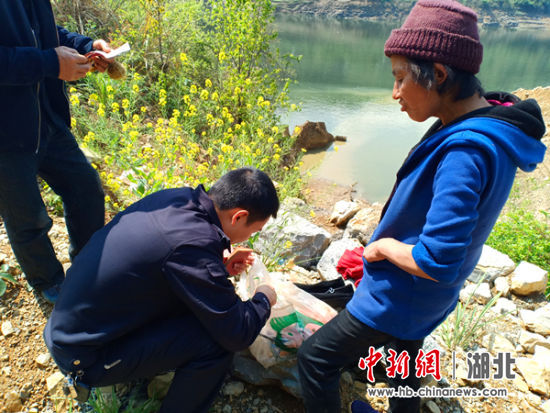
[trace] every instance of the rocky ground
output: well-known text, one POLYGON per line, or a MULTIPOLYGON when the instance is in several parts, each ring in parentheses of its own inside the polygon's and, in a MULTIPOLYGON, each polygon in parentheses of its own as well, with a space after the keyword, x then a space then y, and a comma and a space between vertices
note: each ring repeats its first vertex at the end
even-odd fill
MULTIPOLYGON (((0 229, 0 261, 6 265, 6 269, 18 279, 18 285, 10 284, 5 295, 0 298, 0 412, 45 412, 66 411, 68 397, 60 393, 58 385, 60 378, 54 363, 49 357, 42 339, 42 331, 52 307, 29 289, 12 254, 3 225, 0 229)), ((476 398, 446 399, 426 399, 423 408, 423 412, 492 412, 496 413, 519 412, 549 412, 548 394, 541 390, 532 391, 533 384, 521 378, 524 374, 515 369, 519 378, 512 380, 469 382, 462 374, 458 374, 456 380, 452 380, 450 351, 446 351, 441 360, 443 380, 438 386, 470 386, 490 388, 505 387, 509 390, 509 397, 502 399, 497 398, 483 399, 476 398), (546 401, 546 411, 541 407, 546 401)), ((302 402, 275 386, 255 386, 229 376, 223 390, 213 407, 212 411, 225 413, 272 412, 294 413, 303 412, 302 402)), ((328 230, 336 239, 342 235, 343 230, 329 223, 328 219, 336 201, 343 199, 354 199, 353 188, 338 187, 326 182, 312 181, 304 196, 314 214, 309 215, 310 220, 328 230)), ((550 156, 547 156, 543 165, 533 174, 518 173, 519 180, 517 202, 534 211, 543 210, 550 211, 550 156)), ((493 314, 493 321, 483 329, 487 338, 492 336, 488 333, 495 332, 504 335, 511 345, 498 347, 502 351, 516 351, 517 358, 532 358, 519 337, 524 324, 519 317, 497 317, 493 314)), ((342 383, 342 393, 345 400, 351 400, 365 395, 366 380, 361 371, 355 370, 344 375, 342 383)), ((54 217, 54 226, 50 234, 61 262, 68 266, 67 237, 62 218, 54 217)), ((534 90, 516 92, 522 97, 535 97, 540 103, 549 128, 550 124, 550 88, 539 88, 534 90)), ((512 294, 507 297, 519 309, 534 310, 542 307, 546 302, 542 293, 521 298, 512 294)), ((370 400, 377 408, 382 408, 388 403, 384 398, 370 400)), ((459 351, 456 355, 464 366, 465 354, 459 351)), ((546 144, 550 143, 547 133, 545 140, 546 144)))

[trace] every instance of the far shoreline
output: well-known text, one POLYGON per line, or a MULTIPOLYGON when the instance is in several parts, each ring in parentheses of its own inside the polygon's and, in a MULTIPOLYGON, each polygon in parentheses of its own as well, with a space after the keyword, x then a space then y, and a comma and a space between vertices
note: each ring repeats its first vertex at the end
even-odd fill
MULTIPOLYGON (((375 10, 369 10, 367 6, 361 7, 355 4, 344 3, 333 7, 327 7, 321 2, 305 2, 275 1, 275 15, 290 15, 314 18, 332 18, 340 20, 353 20, 377 22, 394 23, 396 26, 401 24, 409 12, 410 8, 403 8, 399 10, 394 9, 390 10, 384 8, 375 10)), ((513 13, 509 13, 498 10, 484 11, 486 10, 475 10, 478 15, 478 20, 480 28, 487 29, 506 29, 513 30, 517 29, 528 30, 550 30, 550 15, 538 14, 528 14, 521 12, 513 13)))

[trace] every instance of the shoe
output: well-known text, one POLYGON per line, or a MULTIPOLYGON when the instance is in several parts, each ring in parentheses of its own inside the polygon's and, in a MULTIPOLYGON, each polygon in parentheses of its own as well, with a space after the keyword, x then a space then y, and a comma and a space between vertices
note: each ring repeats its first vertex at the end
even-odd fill
POLYGON ((371 407, 369 403, 361 400, 354 400, 349 406, 349 412, 352 413, 381 413, 371 407))
POLYGON ((345 286, 345 280, 341 277, 337 278, 337 279, 318 282, 314 284, 293 283, 298 287, 303 290, 309 293, 320 292, 325 292, 331 288, 335 289, 336 288, 345 286))
POLYGON ((351 299, 354 293, 354 289, 352 285, 345 285, 344 287, 330 288, 323 292, 315 292, 309 293, 312 295, 336 309, 344 308, 351 299))
POLYGON ((60 292, 61 286, 61 284, 57 284, 49 288, 42 290, 41 294, 43 298, 47 301, 52 304, 55 304, 58 298, 60 292))

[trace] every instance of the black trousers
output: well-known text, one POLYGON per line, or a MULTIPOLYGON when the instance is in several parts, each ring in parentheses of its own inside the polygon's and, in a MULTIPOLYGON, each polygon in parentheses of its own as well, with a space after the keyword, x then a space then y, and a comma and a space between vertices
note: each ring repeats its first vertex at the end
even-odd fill
MULTIPOLYGON (((409 376, 403 380, 398 373, 394 379, 388 378, 391 387, 408 386, 414 390, 418 390, 420 386, 420 379, 415 376, 415 359, 419 350, 422 346, 423 340, 408 341, 398 339, 390 335, 373 329, 358 320, 345 309, 304 342, 298 351, 298 366, 305 407, 308 413, 341 413, 341 402, 339 390, 341 368, 358 364, 360 357, 366 357, 370 346, 376 347, 385 346, 387 350, 391 348, 396 351, 398 355, 403 351, 407 351, 410 357, 409 364, 409 376)), ((420 398, 390 398, 390 413, 418 413, 420 406, 420 398)))
MULTIPOLYGON (((104 194, 98 174, 88 161, 67 126, 44 122, 42 126, 44 131, 38 153, 32 150, 26 151, 0 152, 0 212, 14 253, 30 285, 40 291, 62 283, 64 279, 64 271, 62 265, 58 260, 48 233, 52 226, 52 221, 47 212, 37 181, 37 176, 43 178, 54 191, 62 198, 66 224, 70 241, 69 254, 72 260, 93 234, 104 225, 104 194)), ((11 138, 16 140, 17 136, 11 138)))
POLYGON ((84 367, 80 364, 74 367, 75 357, 67 358, 67 354, 61 354, 53 349, 52 353, 58 365, 65 374, 80 375, 80 381, 91 387, 108 386, 138 378, 148 378, 175 369, 175 375, 168 393, 163 402, 160 413, 206 413, 216 397, 226 375, 230 369, 234 354, 220 347, 205 330, 195 317, 188 316, 161 321, 106 345, 91 365, 84 367))

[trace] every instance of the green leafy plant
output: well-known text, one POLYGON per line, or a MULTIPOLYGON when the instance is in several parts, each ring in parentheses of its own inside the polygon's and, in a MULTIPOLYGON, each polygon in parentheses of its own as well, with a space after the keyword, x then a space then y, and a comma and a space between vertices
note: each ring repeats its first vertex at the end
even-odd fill
POLYGON ((122 410, 122 403, 116 394, 113 386, 111 390, 111 394, 106 395, 98 389, 94 389, 89 400, 86 405, 93 409, 93 412, 100 413, 152 413, 157 411, 160 407, 160 401, 154 399, 150 399, 144 402, 139 402, 132 398, 128 401, 128 406, 122 410))
POLYGON ((0 297, 4 295, 6 291, 7 287, 7 283, 6 281, 10 282, 14 284, 18 284, 18 283, 14 277, 8 272, 9 268, 9 264, 4 264, 0 266, 0 297))
MULTIPOLYGON (((536 265, 550 272, 550 234, 549 213, 545 211, 540 211, 544 219, 540 220, 532 213, 523 208, 518 207, 501 219, 495 226, 487 242, 488 245, 507 255, 516 263, 522 261, 526 261, 536 265)), ((546 295, 550 297, 550 284, 546 291, 546 295)))
MULTIPOLYGON (((440 327, 440 335, 443 341, 449 350, 453 351, 458 347, 466 349, 474 343, 479 337, 484 328, 490 321, 484 319, 484 315, 497 301, 501 294, 500 292, 494 296, 481 308, 477 306, 470 306, 474 295, 481 282, 485 279, 485 275, 478 280, 475 288, 469 296, 464 304, 460 301, 457 304, 455 310, 451 313, 440 327)), ((491 321, 495 321, 494 317, 491 321)))
MULTIPOLYGON (((132 45, 132 51, 120 58, 128 70, 125 81, 115 81, 100 73, 91 73, 68 90, 73 115, 72 126, 81 146, 98 154, 94 164, 98 171, 107 194, 106 201, 108 208, 116 212, 140 198, 160 189, 203 184, 207 187, 229 170, 244 166, 250 166, 263 170, 279 183, 278 190, 281 198, 298 195, 302 185, 300 152, 294 149, 296 133, 285 134, 286 125, 280 124, 280 111, 299 109, 288 98, 291 66, 298 59, 290 55, 281 56, 273 41, 277 35, 272 29, 274 7, 269 0, 214 0, 204 3, 195 0, 184 2, 173 0, 126 0, 123 13, 117 3, 101 0, 91 4, 85 3, 95 27, 101 26, 101 19, 90 12, 96 9, 98 17, 111 7, 117 19, 113 32, 106 36, 114 46, 127 42, 132 45)), ((60 23, 71 22, 69 16, 59 16, 60 23)))

